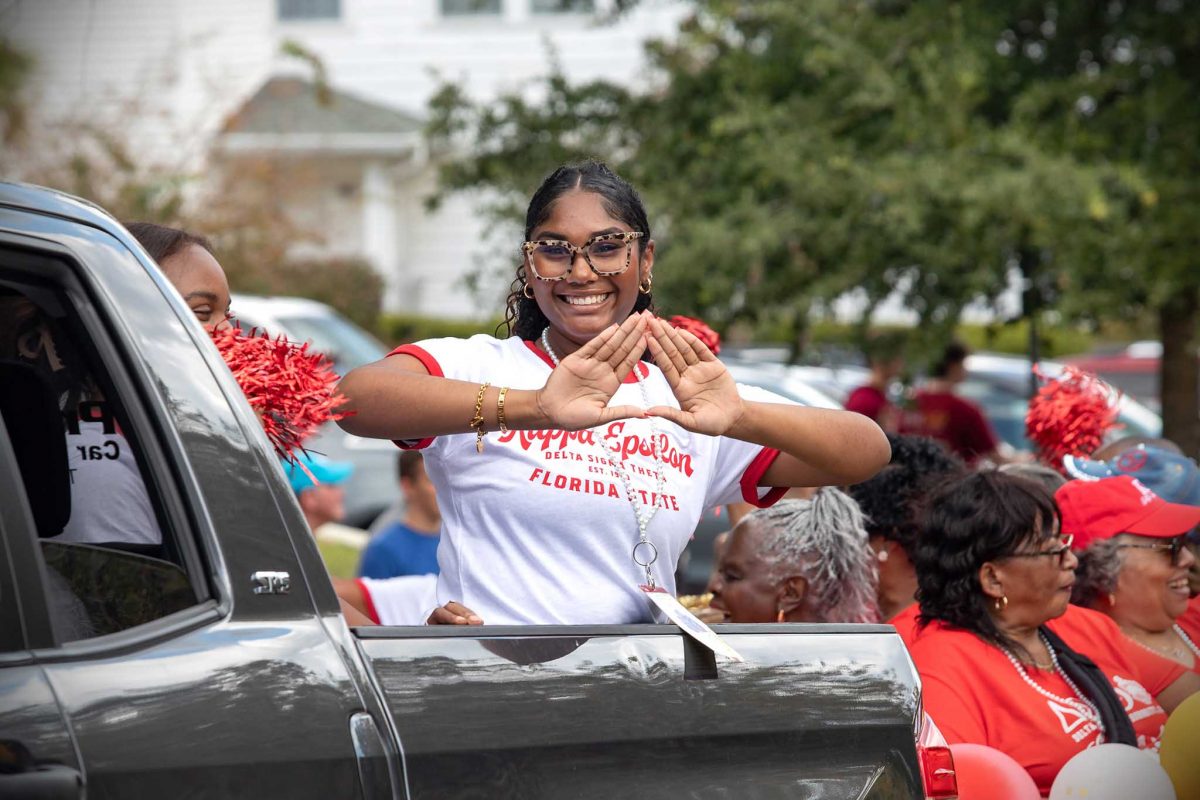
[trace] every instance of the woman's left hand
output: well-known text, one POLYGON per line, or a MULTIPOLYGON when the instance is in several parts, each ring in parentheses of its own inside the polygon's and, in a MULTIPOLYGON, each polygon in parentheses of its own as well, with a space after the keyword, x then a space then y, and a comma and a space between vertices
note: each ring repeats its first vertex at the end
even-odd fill
POLYGON ((651 318, 647 333, 648 346, 655 363, 662 371, 680 405, 679 409, 668 406, 656 406, 647 410, 647 415, 664 418, 690 431, 710 435, 723 435, 732 428, 744 413, 744 407, 734 380, 726 368, 700 340, 686 330, 678 329, 657 318, 651 318))

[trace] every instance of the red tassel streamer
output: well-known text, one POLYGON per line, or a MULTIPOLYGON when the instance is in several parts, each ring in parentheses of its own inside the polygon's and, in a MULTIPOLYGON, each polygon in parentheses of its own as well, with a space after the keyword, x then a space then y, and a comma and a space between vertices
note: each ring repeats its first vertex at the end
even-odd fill
POLYGON ((699 319, 678 315, 672 317, 667 321, 671 326, 685 330, 694 335, 703 342, 714 355, 720 354, 720 335, 699 319))
POLYGON ((1035 444, 1040 461, 1063 473, 1062 459, 1065 455, 1088 456, 1101 446, 1105 434, 1116 425, 1117 404, 1120 394, 1093 375, 1073 367, 1066 367, 1058 378, 1048 378, 1035 366, 1035 375, 1045 383, 1030 402, 1026 420, 1026 435, 1035 444))
POLYGON ((346 402, 346 398, 335 391, 338 378, 329 360, 322 354, 309 351, 309 344, 295 345, 282 335, 272 338, 247 333, 235 327, 211 333, 214 342, 257 415, 277 454, 287 460, 294 460, 296 452, 303 450, 303 442, 327 421, 349 416, 336 410, 346 402))

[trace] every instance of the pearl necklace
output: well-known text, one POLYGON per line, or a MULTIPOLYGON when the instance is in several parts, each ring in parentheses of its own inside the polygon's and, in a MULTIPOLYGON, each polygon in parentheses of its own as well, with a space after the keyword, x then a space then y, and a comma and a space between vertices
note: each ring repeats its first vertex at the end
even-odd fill
MULTIPOLYGON (((616 460, 612 450, 601 444, 598 438, 593 437, 593 443, 623 483, 626 495, 636 518, 640 538, 633 550, 633 561, 645 570, 647 585, 652 588, 656 585, 650 566, 657 560, 658 552, 656 546, 648 540, 647 528, 659 509, 657 501, 648 508, 639 498, 632 485, 632 479, 623 462, 616 460)), ((657 442, 660 433, 656 420, 652 418, 650 423, 651 431, 651 449, 655 467, 655 497, 661 499, 665 482, 661 451, 657 442)), ((549 327, 545 327, 540 338, 540 344, 555 366, 561 362, 548 340, 549 327)), ((633 370, 646 408, 650 406, 649 396, 644 377, 635 365, 633 370)))
POLYGON ((1049 653, 1054 670, 1065 682, 1075 696, 1071 698, 1060 697, 1043 688, 1030 677, 1024 666, 1008 648, 1001 648, 1022 679, 1041 696, 1073 709, 1086 719, 1095 722, 1104 733, 1098 709, 1091 703, 1061 667, 1054 650, 1044 636, 1039 631, 1039 637, 1049 653))
POLYGON ((1170 649, 1155 647, 1136 638, 1131 635, 1126 634, 1129 639, 1142 648, 1163 656, 1176 660, 1186 657, 1188 650, 1192 652, 1194 658, 1200 660, 1200 649, 1196 644, 1178 624, 1173 624, 1172 628, 1187 648, 1170 648, 1170 649))

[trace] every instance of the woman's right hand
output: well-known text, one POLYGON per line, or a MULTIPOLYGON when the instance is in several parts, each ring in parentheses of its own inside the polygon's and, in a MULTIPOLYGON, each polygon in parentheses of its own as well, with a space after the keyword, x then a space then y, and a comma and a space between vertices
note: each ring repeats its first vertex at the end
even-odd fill
POLYGON ((475 612, 458 602, 452 601, 433 610, 426 622, 427 625, 483 625, 483 620, 475 612))
POLYGON ((644 409, 631 405, 608 407, 608 402, 641 357, 647 346, 645 335, 649 319, 642 313, 631 314, 620 326, 614 324, 570 355, 564 357, 537 395, 538 409, 554 429, 581 430, 621 419, 645 416, 644 409))

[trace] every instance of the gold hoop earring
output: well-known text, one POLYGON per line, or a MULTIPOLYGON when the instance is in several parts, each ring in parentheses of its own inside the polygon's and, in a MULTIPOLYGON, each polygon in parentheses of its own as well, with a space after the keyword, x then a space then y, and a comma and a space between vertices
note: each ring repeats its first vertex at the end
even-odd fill
POLYGON ((777 613, 777 617, 776 622, 781 623, 785 622, 785 614, 783 609, 779 609, 777 613))
POLYGON ((522 296, 526 298, 531 300, 535 299, 531 286, 528 282, 526 282, 522 291, 522 296))
POLYGON ((1007 608, 1008 603, 1008 599, 1006 595, 994 601, 994 609, 998 612, 1002 611, 1007 608))
POLYGON ((643 294, 650 294, 652 287, 652 277, 648 274, 639 284, 639 291, 643 294))

